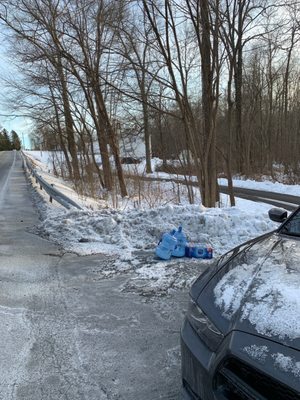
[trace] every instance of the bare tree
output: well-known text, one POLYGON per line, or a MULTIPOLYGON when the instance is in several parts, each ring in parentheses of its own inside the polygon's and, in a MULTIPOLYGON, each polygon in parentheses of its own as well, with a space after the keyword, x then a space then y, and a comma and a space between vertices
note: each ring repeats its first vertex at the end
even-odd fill
POLYGON ((63 103, 64 111, 65 127, 67 136, 68 148, 71 156, 72 172, 75 183, 78 184, 80 179, 79 167, 78 163, 73 122, 68 94, 67 79, 60 50, 59 27, 59 17, 60 13, 59 2, 49 1, 41 2, 37 0, 29 1, 24 0, 20 5, 19 1, 11 0, 2 2, 2 11, 0 15, 0 19, 15 33, 16 39, 23 42, 27 51, 30 47, 34 52, 34 57, 38 60, 47 60, 55 69, 58 77, 63 103))
POLYGON ((168 88, 174 94, 174 99, 178 105, 194 157, 203 204, 210 207, 215 205, 217 198, 216 165, 216 133, 215 128, 218 100, 216 96, 218 89, 218 50, 217 41, 218 31, 216 27, 218 16, 206 1, 185 1, 185 6, 172 1, 166 0, 163 7, 159 7, 155 1, 143 1, 143 7, 156 39, 156 47, 159 51, 164 61, 168 77, 165 83, 168 88), (199 59, 201 61, 202 101, 202 110, 203 116, 202 127, 198 122, 193 111, 189 90, 189 74, 190 70, 186 68, 185 52, 183 50, 182 44, 187 42, 182 39, 183 34, 178 27, 184 21, 188 21, 194 29, 191 35, 191 30, 186 32, 190 37, 190 41, 196 38, 199 59))

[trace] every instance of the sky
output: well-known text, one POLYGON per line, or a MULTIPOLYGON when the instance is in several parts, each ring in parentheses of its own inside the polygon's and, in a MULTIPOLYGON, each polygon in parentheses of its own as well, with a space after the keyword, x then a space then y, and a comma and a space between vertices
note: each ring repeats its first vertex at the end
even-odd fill
POLYGON ((4 128, 8 131, 15 130, 19 136, 24 148, 30 148, 30 132, 32 128, 32 123, 30 119, 26 117, 18 116, 19 117, 13 116, 14 112, 10 110, 6 103, 6 98, 10 90, 6 86, 4 80, 9 77, 18 76, 17 70, 13 63, 9 58, 8 48, 6 44, 5 39, 2 32, 0 27, 0 91, 1 95, 0 100, 0 127, 4 128))

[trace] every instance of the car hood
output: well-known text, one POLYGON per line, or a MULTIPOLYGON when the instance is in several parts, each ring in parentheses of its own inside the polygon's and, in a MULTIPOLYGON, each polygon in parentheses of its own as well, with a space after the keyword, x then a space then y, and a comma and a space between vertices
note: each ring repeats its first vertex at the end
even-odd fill
POLYGON ((245 246, 232 258, 221 266, 216 265, 216 272, 199 295, 197 302, 202 309, 220 330, 225 335, 234 330, 242 331, 264 337, 294 348, 300 351, 300 244, 299 240, 282 236, 278 234, 273 234, 245 246))

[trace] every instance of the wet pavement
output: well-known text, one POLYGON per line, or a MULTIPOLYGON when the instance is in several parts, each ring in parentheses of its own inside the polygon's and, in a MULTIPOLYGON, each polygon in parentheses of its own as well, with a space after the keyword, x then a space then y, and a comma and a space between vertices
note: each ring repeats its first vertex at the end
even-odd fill
MULTIPOLYGON (((0 288, 0 400, 47 400, 69 399, 104 400, 108 399, 137 400, 180 399, 180 329, 188 298, 188 289, 175 289, 168 292, 157 293, 147 290, 147 284, 137 290, 130 285, 135 270, 105 276, 104 271, 117 260, 103 255, 80 257, 74 254, 65 254, 55 245, 31 233, 32 227, 38 223, 38 215, 33 206, 19 155, 9 152, 0 154, 0 173, 6 184, 0 187, 0 288)), ((149 255, 145 255, 145 263, 149 261, 149 255)))

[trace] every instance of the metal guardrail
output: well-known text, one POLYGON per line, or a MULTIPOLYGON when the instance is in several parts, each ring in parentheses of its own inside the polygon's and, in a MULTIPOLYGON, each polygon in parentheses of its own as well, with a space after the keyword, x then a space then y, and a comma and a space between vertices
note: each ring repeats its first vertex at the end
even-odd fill
POLYGON ((49 200, 52 204, 53 199, 63 206, 68 209, 70 209, 74 207, 81 210, 82 208, 74 201, 59 191, 55 188, 54 188, 53 184, 50 184, 43 179, 32 166, 30 161, 29 161, 27 156, 22 152, 23 164, 24 169, 29 171, 31 175, 35 178, 37 184, 39 184, 40 190, 44 189, 45 191, 49 196, 49 200))

